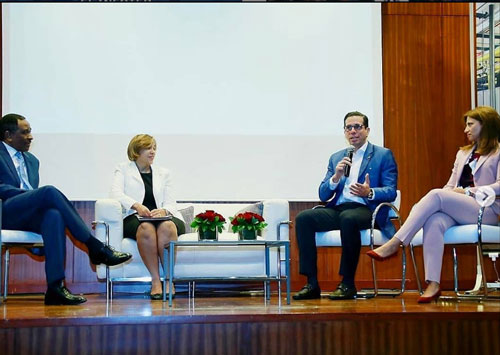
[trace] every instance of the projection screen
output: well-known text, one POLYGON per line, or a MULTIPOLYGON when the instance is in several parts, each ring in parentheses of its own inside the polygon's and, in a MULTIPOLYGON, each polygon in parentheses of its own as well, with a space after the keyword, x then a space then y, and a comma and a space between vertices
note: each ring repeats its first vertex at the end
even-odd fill
POLYGON ((292 4, 222 3, 165 3, 141 4, 45 3, 2 4, 3 93, 2 102, 3 114, 14 112, 24 115, 31 124, 34 138, 31 151, 41 160, 41 183, 58 186, 72 200, 90 200, 107 197, 115 164, 127 160, 126 149, 129 141, 136 133, 150 133, 157 139, 158 149, 155 165, 165 166, 173 173, 176 199, 181 200, 241 201, 280 198, 292 200, 317 200, 317 189, 325 173, 329 156, 346 145, 342 129, 345 112, 356 110, 366 113, 370 119, 370 141, 383 146, 382 103, 381 25, 380 4, 300 3, 292 4))

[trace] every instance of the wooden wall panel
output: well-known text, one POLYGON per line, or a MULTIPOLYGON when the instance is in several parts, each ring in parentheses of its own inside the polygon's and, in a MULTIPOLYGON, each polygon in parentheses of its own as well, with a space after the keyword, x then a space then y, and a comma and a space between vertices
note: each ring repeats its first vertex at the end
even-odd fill
POLYGON ((398 165, 398 186, 402 193, 402 202, 401 211, 405 217, 411 206, 432 187, 443 185, 441 175, 434 170, 442 168, 443 164, 431 165, 432 145, 442 144, 443 135, 436 134, 434 118, 441 116, 441 109, 431 103, 441 96, 442 78, 442 62, 436 60, 436 54, 440 53, 442 45, 440 35, 433 39, 434 34, 442 32, 440 21, 427 21, 425 16, 387 16, 383 22, 383 62, 384 84, 384 144, 393 151, 398 165), (418 28, 418 31, 407 31, 406 26, 418 28), (419 48, 418 53, 414 53, 415 47, 419 48))
POLYGON ((468 18, 470 9, 470 3, 466 2, 462 3, 444 2, 442 4, 441 2, 442 10, 442 15, 445 16, 453 15, 454 16, 464 16, 468 18))
MULTIPOLYGON (((470 107, 469 40, 468 15, 450 16, 441 16, 441 7, 437 6, 432 7, 436 13, 431 15, 422 15, 392 14, 392 6, 402 4, 382 4, 385 9, 382 21, 383 70, 384 92, 384 135, 385 145, 393 150, 398 164, 399 172, 399 187, 402 192, 402 213, 406 218, 411 207, 430 189, 443 186, 449 177, 457 149, 465 142, 461 117, 470 107)), ((459 9, 465 4, 457 4, 459 9)))
POLYGON ((436 16, 440 16, 442 12, 442 3, 396 3, 394 4, 388 4, 391 6, 387 6, 387 4, 382 4, 382 15, 405 15, 436 16))
POLYGON ((471 67, 475 66, 470 62, 469 21, 469 16, 444 16, 442 19, 442 41, 443 49, 442 53, 443 71, 443 115, 440 122, 445 130, 445 143, 450 142, 444 145, 447 155, 455 153, 457 148, 454 144, 458 146, 466 144, 467 140, 463 132, 464 127, 463 114, 471 108, 471 94, 470 73, 471 67), (455 133, 450 137, 448 130, 454 129, 455 133))
POLYGON ((406 15, 429 16, 442 16, 457 15, 468 16, 469 12, 469 3, 452 3, 448 2, 440 3, 439 2, 433 3, 428 3, 423 2, 419 3, 404 3, 382 4, 382 15, 406 15))

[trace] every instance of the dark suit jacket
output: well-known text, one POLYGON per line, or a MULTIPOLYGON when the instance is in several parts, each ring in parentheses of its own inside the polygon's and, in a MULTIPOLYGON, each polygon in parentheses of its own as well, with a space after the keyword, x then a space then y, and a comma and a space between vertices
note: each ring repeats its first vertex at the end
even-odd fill
MULTIPOLYGON (((20 180, 12 160, 8 152, 3 143, 0 143, 0 199, 4 200, 24 192, 24 190, 20 189, 20 180)), ((33 188, 38 188, 39 184, 39 161, 34 155, 28 152, 24 152, 23 155, 25 160, 29 182, 33 188)))
MULTIPOLYGON (((358 183, 364 183, 366 173, 369 173, 370 184, 375 194, 374 200, 365 200, 368 207, 373 211, 380 202, 392 202, 396 198, 397 192, 397 166, 392 153, 389 149, 378 146, 368 143, 361 165, 358 178, 358 183)), ((327 207, 335 206, 340 194, 344 188, 346 178, 342 177, 335 190, 330 190, 329 181, 334 174, 336 165, 347 155, 347 148, 333 154, 330 158, 327 172, 325 177, 321 183, 319 189, 319 196, 322 201, 328 201, 327 207)), ((386 236, 391 237, 395 233, 395 229, 388 217, 389 208, 382 208, 377 216, 376 222, 386 236)))

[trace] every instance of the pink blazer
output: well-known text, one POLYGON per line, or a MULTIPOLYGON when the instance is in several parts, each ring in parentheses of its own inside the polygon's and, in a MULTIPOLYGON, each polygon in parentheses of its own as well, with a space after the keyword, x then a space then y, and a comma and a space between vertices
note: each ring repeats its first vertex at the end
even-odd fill
MULTIPOLYGON (((475 168, 472 172, 475 187, 470 190, 474 192, 480 186, 488 185, 494 190, 497 196, 500 195, 500 143, 498 149, 486 156, 480 156, 475 168)), ((456 156, 452 173, 448 182, 444 187, 446 189, 451 189, 456 188, 464 167, 471 153, 471 150, 463 151, 465 150, 459 150, 456 156)), ((500 200, 498 200, 491 206, 496 215, 500 215, 500 200)))

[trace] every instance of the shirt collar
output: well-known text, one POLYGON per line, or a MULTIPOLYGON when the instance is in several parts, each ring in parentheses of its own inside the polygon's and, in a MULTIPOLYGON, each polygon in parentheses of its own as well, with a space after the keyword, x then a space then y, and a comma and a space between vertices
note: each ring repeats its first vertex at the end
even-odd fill
POLYGON ((366 141, 364 145, 358 149, 358 151, 357 150, 356 154, 360 154, 358 152, 360 152, 363 156, 365 151, 366 151, 368 143, 368 141, 366 141))
POLYGON ((15 153, 16 155, 18 151, 14 148, 4 142, 2 142, 6 148, 12 160, 13 158, 14 160, 15 153))

